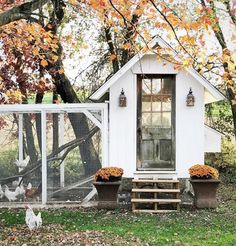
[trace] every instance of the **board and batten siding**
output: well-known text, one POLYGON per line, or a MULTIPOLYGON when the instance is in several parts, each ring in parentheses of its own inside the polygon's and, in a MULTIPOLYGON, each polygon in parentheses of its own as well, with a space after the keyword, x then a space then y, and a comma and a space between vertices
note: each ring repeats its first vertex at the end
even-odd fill
POLYGON ((188 168, 192 165, 198 163, 204 163, 204 87, 185 71, 177 72, 170 63, 164 66, 156 60, 155 55, 146 55, 129 70, 124 73, 119 80, 110 87, 109 128, 109 148, 110 166, 118 166, 124 169, 124 177, 133 177, 136 167, 136 152, 137 106, 137 74, 176 74, 176 140, 176 170, 178 177, 182 178, 189 177, 188 172, 188 168), (194 107, 186 107, 186 97, 191 86, 196 101, 194 107), (119 95, 123 87, 127 100, 127 107, 119 107, 119 95))
POLYGON ((219 132, 213 129, 208 126, 205 125, 204 131, 205 139, 205 152, 221 152, 221 142, 222 134, 219 132))
POLYGON ((110 89, 109 121, 109 148, 110 166, 116 166, 120 167, 124 169, 124 177, 133 177, 133 175, 136 170, 136 117, 137 119, 136 110, 136 77, 129 69, 110 89), (119 96, 123 87, 125 94, 127 98, 127 107, 119 107, 119 96))

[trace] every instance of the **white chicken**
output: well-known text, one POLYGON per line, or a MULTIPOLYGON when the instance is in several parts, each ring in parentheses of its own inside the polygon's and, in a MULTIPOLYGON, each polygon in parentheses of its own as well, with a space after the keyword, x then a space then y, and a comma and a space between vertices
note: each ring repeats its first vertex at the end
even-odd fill
POLYGON ((0 198, 1 200, 4 196, 4 190, 3 192, 2 188, 0 183, 0 198))
POLYGON ((15 162, 16 166, 21 169, 23 169, 28 165, 30 158, 29 154, 25 159, 21 161, 17 160, 15 162))
POLYGON ((42 225, 42 220, 41 213, 40 211, 37 215, 37 217, 31 207, 28 205, 25 206, 26 210, 26 214, 25 221, 30 230, 31 231, 35 229, 40 228, 42 225))
POLYGON ((15 192, 15 196, 16 194, 17 199, 22 200, 26 199, 25 198, 25 190, 23 184, 21 184, 21 185, 16 187, 15 192))
POLYGON ((8 200, 8 201, 12 202, 10 201, 16 201, 17 200, 16 193, 15 191, 10 191, 7 185, 5 185, 5 190, 4 194, 5 196, 8 200))

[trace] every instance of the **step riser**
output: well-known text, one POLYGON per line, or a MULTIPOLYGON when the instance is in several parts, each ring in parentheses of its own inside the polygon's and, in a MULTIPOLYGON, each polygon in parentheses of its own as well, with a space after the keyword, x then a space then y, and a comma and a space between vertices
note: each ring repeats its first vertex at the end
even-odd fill
POLYGON ((175 172, 166 172, 162 171, 164 172, 159 171, 161 172, 153 171, 142 171, 138 172, 138 171, 134 173, 134 179, 145 179, 143 178, 150 179, 172 179, 176 180, 177 178, 177 173, 175 172))

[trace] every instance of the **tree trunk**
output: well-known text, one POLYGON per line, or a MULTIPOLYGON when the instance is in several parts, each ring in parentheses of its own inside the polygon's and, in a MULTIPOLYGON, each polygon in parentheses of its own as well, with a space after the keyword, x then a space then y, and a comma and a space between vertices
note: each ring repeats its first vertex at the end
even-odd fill
MULTIPOLYGON (((84 142, 79 145, 81 158, 85 173, 85 175, 91 175, 95 173, 101 166, 101 164, 97 153, 95 149, 91 138, 84 142)), ((80 102, 68 78, 63 74, 56 73, 52 73, 51 76, 53 77, 58 94, 60 95, 64 103, 80 103, 80 102)), ((70 113, 69 118, 75 134, 76 138, 82 138, 87 135, 90 129, 89 128, 86 116, 81 113, 70 113)))
POLYGON ((34 163, 36 162, 38 158, 37 153, 35 146, 33 133, 32 128, 32 123, 29 114, 24 114, 23 117, 24 121, 24 125, 26 136, 27 149, 27 153, 30 157, 31 162, 34 163))
MULTIPOLYGON (((52 113, 52 117, 53 129, 53 142, 52 151, 54 152, 59 146, 59 132, 58 119, 59 121, 58 113, 52 113)), ((58 99, 58 94, 54 92, 53 93, 53 104, 55 104, 58 99)))
POLYGON ((0 16, 0 26, 2 26, 18 20, 25 19, 29 20, 32 18, 33 20, 33 17, 31 17, 31 14, 36 10, 43 6, 50 1, 46 0, 34 0, 32 1, 27 1, 27 2, 20 5, 14 7, 8 10, 1 13, 0 16))
MULTIPOLYGON (((38 142, 39 148, 41 153, 42 147, 42 143, 41 139, 42 141, 41 130, 41 115, 40 113, 36 113, 36 130, 38 142)), ((35 103, 37 104, 41 104, 43 99, 44 93, 39 93, 39 91, 36 95, 35 103)))
MULTIPOLYGON (((32 128, 32 124, 30 114, 26 113, 24 114, 23 115, 23 126, 25 130, 26 137, 26 141, 27 149, 26 151, 30 158, 31 163, 35 163, 36 162, 38 158, 37 153, 35 146, 34 137, 32 128)), ((24 84, 20 84, 19 88, 23 96, 22 99, 22 103, 24 104, 28 104, 28 100, 26 87, 24 84)))
POLYGON ((227 97, 230 102, 232 114, 233 119, 234 131, 235 141, 236 139, 236 104, 233 104, 232 101, 233 100, 235 99, 235 95, 232 89, 233 88, 228 87, 227 90, 227 97))
MULTIPOLYGON (((236 106, 234 103, 233 105, 233 100, 235 100, 236 96, 230 83, 230 86, 226 80, 226 94, 231 106, 232 115, 234 128, 234 136, 236 140, 236 106)), ((225 40, 222 29, 219 23, 219 21, 217 21, 210 25, 211 26, 216 38, 218 41, 222 49, 222 52, 227 49, 228 50, 226 41, 225 40)), ((227 62, 224 62, 223 65, 224 71, 228 74, 227 78, 230 82, 232 80, 234 84, 234 90, 235 88, 235 80, 232 78, 235 77, 231 75, 227 62)), ((213 14, 214 18, 217 20, 217 9, 215 6, 215 2, 211 0, 212 1, 209 1, 213 14)), ((203 7, 206 7, 205 1, 203 0, 201 0, 201 3, 203 7)), ((229 50, 230 57, 233 57, 229 50)), ((226 7, 228 1, 225 1, 226 7)), ((230 17, 233 18, 232 17, 229 12, 230 17)), ((234 23, 235 23, 233 19, 232 20, 233 22, 234 23)), ((227 10, 229 11, 228 7, 227 10)))

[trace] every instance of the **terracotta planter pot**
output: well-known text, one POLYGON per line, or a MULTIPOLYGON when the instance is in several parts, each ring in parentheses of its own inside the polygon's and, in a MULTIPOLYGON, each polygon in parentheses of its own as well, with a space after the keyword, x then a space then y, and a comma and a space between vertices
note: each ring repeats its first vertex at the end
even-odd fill
POLYGON ((109 209, 113 209, 117 208, 118 204, 117 203, 117 196, 118 190, 120 186, 121 182, 93 182, 93 184, 96 188, 98 193, 98 208, 109 209))
POLYGON ((192 185, 194 192, 194 205, 198 208, 215 208, 217 207, 217 203, 216 194, 219 183, 220 185, 220 180, 208 179, 191 179, 190 182, 192 185))

